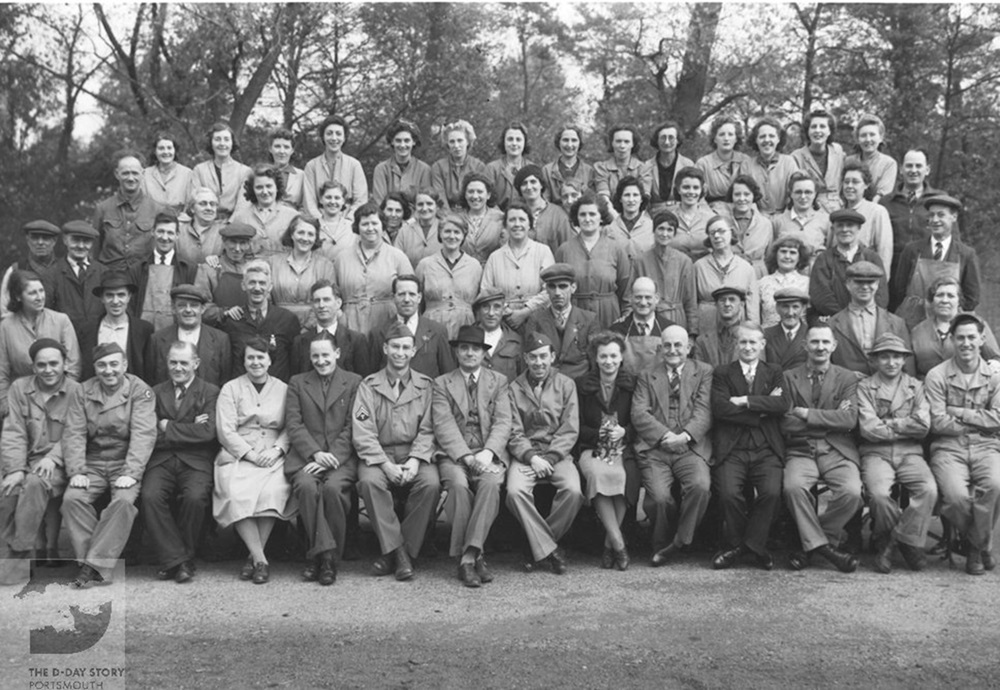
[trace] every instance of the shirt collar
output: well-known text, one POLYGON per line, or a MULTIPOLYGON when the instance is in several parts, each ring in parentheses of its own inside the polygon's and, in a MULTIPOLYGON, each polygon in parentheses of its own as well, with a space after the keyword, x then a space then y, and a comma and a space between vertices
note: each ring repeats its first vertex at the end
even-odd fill
POLYGON ((852 302, 848 304, 848 309, 852 312, 856 314, 862 314, 875 315, 875 303, 873 302, 866 306, 860 306, 852 302))
POLYGON ((948 237, 938 240, 932 237, 930 239, 931 251, 933 255, 933 253, 937 242, 940 241, 942 245, 943 256, 947 256, 953 236, 949 235, 948 237))

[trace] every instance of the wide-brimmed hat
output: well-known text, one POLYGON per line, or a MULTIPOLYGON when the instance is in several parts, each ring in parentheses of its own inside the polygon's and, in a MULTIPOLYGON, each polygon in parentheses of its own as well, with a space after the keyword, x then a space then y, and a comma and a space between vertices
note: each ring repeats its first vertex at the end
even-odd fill
POLYGON ((874 356, 880 353, 886 353, 888 352, 906 355, 913 355, 912 351, 899 336, 892 333, 884 333, 876 339, 874 344, 867 354, 870 356, 874 356))
POLYGON ((456 347, 461 343, 469 344, 478 346, 485 350, 488 350, 492 347, 486 343, 484 330, 480 327, 475 325, 465 325, 461 326, 455 339, 448 341, 452 347, 456 347))

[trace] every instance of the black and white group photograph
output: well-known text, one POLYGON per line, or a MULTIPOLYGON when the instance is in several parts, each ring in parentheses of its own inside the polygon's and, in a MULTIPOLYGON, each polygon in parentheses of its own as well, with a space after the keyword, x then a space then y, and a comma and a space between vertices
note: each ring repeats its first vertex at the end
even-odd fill
POLYGON ((732 2, 137 2, 0 4, 0 688, 14 690, 269 688, 987 688, 1000 675, 1000 542, 1000 249, 1000 4, 732 2))

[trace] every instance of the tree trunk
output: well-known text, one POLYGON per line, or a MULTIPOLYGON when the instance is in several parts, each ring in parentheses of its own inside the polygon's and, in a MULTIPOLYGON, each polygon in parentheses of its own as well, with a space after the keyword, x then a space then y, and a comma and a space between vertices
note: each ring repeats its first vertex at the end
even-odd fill
POLYGON ((260 62, 257 66, 246 87, 234 100, 231 116, 229 122, 237 138, 239 138, 252 111, 259 99, 276 66, 282 50, 286 33, 286 23, 289 15, 300 12, 299 6, 290 4, 276 8, 273 26, 272 43, 260 62))
POLYGON ((693 6, 689 23, 689 31, 680 75, 675 91, 674 114, 683 129, 689 131, 701 122, 700 113, 703 99, 706 92, 711 55, 716 38, 717 29, 722 6, 721 3, 698 3, 693 6))

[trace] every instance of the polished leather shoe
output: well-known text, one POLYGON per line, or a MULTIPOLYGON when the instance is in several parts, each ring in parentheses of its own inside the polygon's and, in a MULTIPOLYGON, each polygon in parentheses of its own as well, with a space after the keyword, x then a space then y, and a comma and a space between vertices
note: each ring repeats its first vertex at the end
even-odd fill
POLYGON ((325 586, 331 586, 336 580, 337 574, 335 560, 333 554, 326 554, 320 557, 317 580, 320 585, 325 586))
POLYGON ((602 553, 601 564, 601 569, 612 569, 615 565, 615 561, 614 550, 609 547, 605 547, 602 553))
POLYGON ((254 584, 266 584, 269 580, 269 564, 262 562, 260 563, 255 563, 253 570, 252 580, 254 584))
POLYGON ((486 583, 492 582, 494 578, 491 572, 488 568, 483 556, 481 555, 477 557, 475 564, 475 570, 481 582, 486 583))
POLYGON ((967 557, 966 564, 966 572, 971 575, 982 575, 985 573, 985 569, 982 557, 982 551, 979 550, 970 546, 967 557))
POLYGON ((305 564, 301 573, 302 579, 306 581, 317 581, 319 570, 319 565, 318 560, 314 559, 309 561, 305 564))
POLYGON ((248 581, 252 579, 254 571, 254 564, 252 556, 247 558, 246 562, 243 565, 239 573, 239 579, 246 581, 248 581))
POLYGON ((818 553, 842 572, 847 573, 852 573, 857 569, 858 561, 857 557, 836 548, 828 544, 826 544, 814 550, 818 553))
POLYGON ((913 571, 922 571, 926 566, 927 560, 926 555, 923 549, 902 543, 898 543, 898 548, 909 568, 913 571))
POLYGON ((562 549, 557 547, 547 558, 553 573, 560 575, 565 574, 568 566, 565 554, 562 549))
POLYGON ((754 555, 757 566, 766 571, 770 571, 773 570, 775 565, 773 556, 769 552, 765 551, 762 553, 755 553, 754 555))
POLYGON ((404 545, 396 550, 396 560, 395 579, 398 581, 405 581, 411 579, 414 574, 414 568, 404 545))
POLYGON ((165 581, 174 579, 179 566, 175 566, 171 568, 161 569, 156 572, 156 576, 158 580, 165 581))
POLYGON ((994 570, 996 566, 996 560, 990 550, 982 550, 982 559, 985 570, 990 571, 994 570))
POLYGON ((806 569, 810 564, 810 562, 808 554, 802 551, 794 551, 789 554, 789 565, 792 570, 800 571, 806 569))
POLYGON ((614 566, 620 571, 626 571, 630 565, 630 557, 625 547, 620 550, 614 550, 613 554, 614 556, 614 566))
POLYGON ((458 578, 466 587, 473 588, 477 588, 481 586, 482 582, 476 571, 474 564, 464 563, 460 563, 458 567, 458 578))
POLYGON ((384 554, 375 560, 372 565, 372 574, 376 576, 385 576, 394 572, 395 568, 395 562, 394 553, 390 553, 388 554, 384 554))
POLYGON ((190 581, 194 576, 194 570, 193 563, 187 561, 177 566, 174 577, 175 582, 179 583, 184 583, 190 581))
POLYGON ((82 588, 91 583, 98 583, 103 581, 103 577, 91 566, 84 564, 81 568, 76 578, 71 582, 71 586, 75 588, 82 588))
POLYGON ((673 543, 672 543, 667 546, 655 552, 651 558, 651 563, 652 567, 659 567, 665 565, 669 559, 678 553, 680 547, 673 543))
POLYGON ((892 553, 894 545, 894 540, 891 535, 886 538, 885 542, 876 554, 873 563, 875 570, 881 573, 886 574, 891 573, 892 565, 892 553))
POLYGON ((743 547, 734 548, 718 552, 713 559, 712 564, 713 569, 721 570, 730 568, 736 564, 743 551, 743 547))

